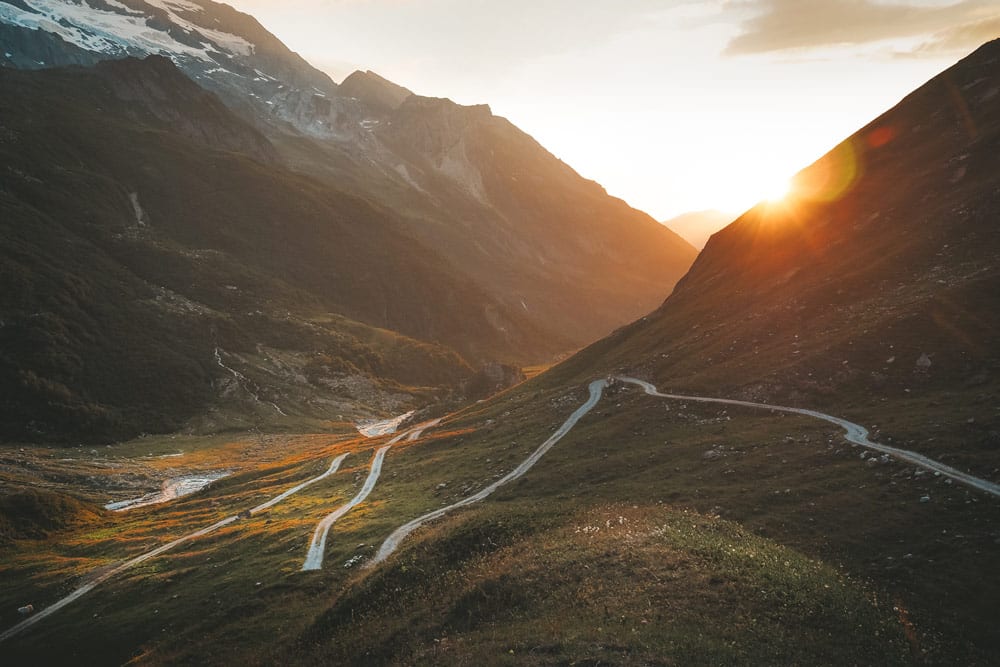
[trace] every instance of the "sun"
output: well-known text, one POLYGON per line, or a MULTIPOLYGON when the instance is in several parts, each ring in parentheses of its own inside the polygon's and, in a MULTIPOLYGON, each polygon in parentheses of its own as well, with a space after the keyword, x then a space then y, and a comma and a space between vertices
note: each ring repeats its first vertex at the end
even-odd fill
POLYGON ((785 200, 791 192, 792 186, 791 179, 785 178, 779 178, 770 183, 765 185, 762 190, 761 195, 764 201, 771 203, 777 203, 785 200))
POLYGON ((764 169, 759 169, 755 172, 743 173, 725 180, 727 185, 718 187, 709 194, 706 194, 706 200, 710 197, 714 207, 734 214, 741 213, 760 203, 775 204, 784 202, 792 192, 792 178, 766 173, 764 169))

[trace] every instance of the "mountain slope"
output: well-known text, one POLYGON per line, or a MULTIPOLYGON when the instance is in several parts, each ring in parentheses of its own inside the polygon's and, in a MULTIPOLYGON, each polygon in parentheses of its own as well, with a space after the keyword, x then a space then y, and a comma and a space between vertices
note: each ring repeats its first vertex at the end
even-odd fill
POLYGON ((601 186, 582 177, 509 122, 492 114, 488 106, 465 107, 446 100, 411 96, 374 129, 375 136, 405 161, 407 175, 425 192, 432 193, 457 220, 443 224, 411 224, 413 235, 426 240, 510 305, 520 304, 528 315, 558 331, 567 332, 581 343, 608 332, 617 324, 649 311, 688 267, 696 254, 692 246, 645 214, 608 195, 601 186), (464 228, 465 234, 454 235, 455 225, 464 228))
MULTIPOLYGON (((987 396, 1000 383, 1000 320, 994 298, 1000 291, 1000 180, 1000 41, 993 41, 925 85, 797 176, 796 194, 785 203, 757 206, 712 238, 692 268, 659 310, 590 348, 571 364, 573 369, 627 367, 668 382, 671 388, 803 403, 844 405, 870 412, 872 401, 930 400, 945 392, 987 396)), ((950 416, 925 417, 928 423, 969 422, 964 444, 969 462, 980 456, 995 462, 997 416, 989 405, 966 405, 950 416)), ((956 408, 954 399, 933 413, 956 408)))
MULTIPOLYGON (((442 259, 404 235, 393 215, 272 163, 271 143, 161 58, 103 63, 92 69, 0 70, 3 171, 0 175, 4 233, 2 318, 4 438, 104 437, 179 426, 217 398, 232 366, 248 355, 260 358, 272 377, 243 368, 242 392, 258 400, 262 386, 300 406, 310 403, 310 389, 329 395, 342 376, 371 376, 409 385, 454 385, 471 371, 445 344, 473 361, 553 354, 553 344, 457 274, 442 259), (373 326, 406 334, 423 342, 374 331, 373 326), (325 355, 330 361, 308 366, 325 355), (310 378, 313 386, 295 386, 310 378)), ((281 417, 281 401, 273 397, 250 410, 281 417)), ((318 404, 297 408, 316 417, 337 408, 318 404)))
POLYGON ((21 68, 33 68, 93 63, 95 59, 168 55, 190 78, 219 95, 230 106, 264 122, 291 124, 301 131, 324 136, 336 136, 343 119, 357 114, 357 105, 335 95, 337 86, 329 77, 310 66, 252 18, 227 5, 206 0, 128 0, 124 2, 41 0, 25 0, 18 2, 0 2, 0 22, 6 26, 5 48, 0 54, 1 62, 21 68))
POLYGON ((126 3, 70 3, 53 0, 24 0, 18 3, 0 2, 0 23, 10 35, 11 49, 0 54, 10 66, 25 67, 89 63, 94 57, 117 58, 125 55, 164 54, 196 82, 219 95, 227 105, 265 133, 292 167, 324 180, 328 184, 393 210, 410 234, 434 250, 506 308, 519 311, 534 331, 563 342, 559 351, 568 352, 651 310, 691 264, 696 253, 686 242, 580 176, 507 121, 494 116, 486 106, 464 107, 448 101, 417 96, 372 72, 356 72, 338 86, 285 47, 251 17, 209 0, 130 0, 126 3))
MULTIPOLYGON (((794 195, 786 202, 755 207, 712 237, 692 268, 659 309, 582 352, 537 380, 550 387, 577 385, 602 374, 621 371, 653 381, 664 392, 746 400, 822 410, 866 426, 877 442, 912 450, 994 483, 1000 480, 1000 316, 996 307, 1000 279, 1000 41, 995 39, 927 83, 797 176, 794 195)), ((675 457, 670 483, 680 502, 725 508, 724 515, 873 582, 896 605, 913 647, 914 662, 988 664, 998 647, 989 609, 999 590, 990 572, 998 556, 996 500, 899 462, 842 446, 841 435, 813 431, 761 411, 695 408, 686 402, 633 399, 641 418, 600 429, 600 439, 637 446, 646 432, 672 444, 670 421, 697 420, 703 444, 675 457), (715 475, 705 461, 720 461, 715 475)))

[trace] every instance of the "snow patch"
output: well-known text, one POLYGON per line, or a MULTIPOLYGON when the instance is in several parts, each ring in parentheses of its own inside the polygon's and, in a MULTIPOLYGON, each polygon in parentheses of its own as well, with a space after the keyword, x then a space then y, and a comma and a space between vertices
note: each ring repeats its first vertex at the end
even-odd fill
POLYGON ((175 57, 186 57, 210 63, 216 63, 210 51, 247 56, 254 54, 254 46, 244 38, 221 31, 200 26, 178 15, 177 11, 204 12, 201 6, 182 0, 147 0, 147 5, 165 10, 168 14, 170 22, 189 33, 196 32, 209 40, 198 48, 180 43, 166 32, 150 27, 146 22, 149 15, 141 11, 134 11, 119 2, 108 2, 116 11, 97 9, 85 3, 79 4, 57 0, 25 0, 25 4, 35 11, 28 11, 6 3, 0 3, 0 21, 29 29, 38 29, 58 35, 66 41, 85 50, 115 57, 131 55, 165 54, 175 57))

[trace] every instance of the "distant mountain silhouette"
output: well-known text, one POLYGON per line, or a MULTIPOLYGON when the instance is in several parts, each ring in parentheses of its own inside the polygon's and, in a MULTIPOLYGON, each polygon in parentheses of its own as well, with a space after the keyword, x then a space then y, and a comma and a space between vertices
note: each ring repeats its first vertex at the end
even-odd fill
POLYGON ((728 223, 735 219, 734 215, 715 210, 704 210, 684 213, 662 223, 675 232, 699 250, 703 248, 711 235, 723 228, 728 223))

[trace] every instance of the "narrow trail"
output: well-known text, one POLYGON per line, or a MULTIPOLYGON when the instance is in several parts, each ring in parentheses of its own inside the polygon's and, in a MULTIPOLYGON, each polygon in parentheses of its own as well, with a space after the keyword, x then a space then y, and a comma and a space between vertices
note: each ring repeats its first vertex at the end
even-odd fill
POLYGON ((374 488, 380 475, 385 455, 390 448, 405 438, 409 441, 414 441, 420 438, 425 430, 438 425, 442 419, 436 419, 418 425, 398 434, 376 452, 372 462, 369 474, 361 490, 352 500, 336 509, 319 522, 314 532, 312 540, 301 571, 314 571, 322 568, 328 534, 333 524, 356 506, 365 500, 374 488))
MULTIPOLYGON (((15 625, 0 634, 0 642, 17 635, 80 598, 101 584, 125 571, 162 554, 182 544, 206 535, 235 522, 239 519, 238 514, 225 518, 209 526, 183 536, 124 562, 93 579, 66 596, 15 625)), ((299 491, 335 473, 348 454, 346 453, 335 458, 328 469, 323 473, 289 489, 268 501, 249 510, 251 516, 270 508, 299 491)))
POLYGON ((996 497, 1000 497, 1000 485, 974 476, 951 467, 918 453, 874 442, 868 439, 869 432, 866 428, 850 421, 813 410, 736 400, 660 393, 652 383, 630 377, 618 377, 621 381, 639 386, 649 395, 663 398, 696 402, 725 404, 797 414, 817 418, 841 427, 845 430, 845 438, 850 442, 877 451, 936 473, 996 497))
POLYGON ((425 523, 440 517, 455 509, 475 503, 489 496, 500 487, 523 476, 598 403, 608 382, 602 379, 591 382, 589 386, 589 397, 561 426, 526 459, 516 468, 505 476, 474 494, 453 504, 428 513, 413 520, 396 529, 383 543, 375 556, 366 566, 371 567, 385 560, 408 535, 425 523))

